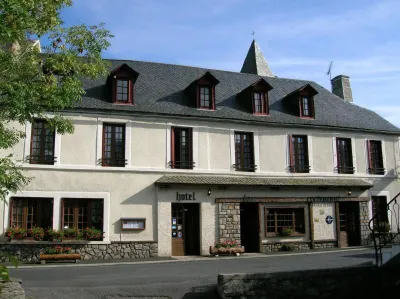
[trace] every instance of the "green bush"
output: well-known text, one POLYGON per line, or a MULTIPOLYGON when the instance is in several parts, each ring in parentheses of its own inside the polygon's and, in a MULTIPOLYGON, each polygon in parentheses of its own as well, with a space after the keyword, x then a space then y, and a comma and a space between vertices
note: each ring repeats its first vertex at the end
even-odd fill
POLYGON ((293 232, 293 230, 291 228, 285 227, 283 229, 282 227, 281 235, 284 236, 290 236, 293 232))

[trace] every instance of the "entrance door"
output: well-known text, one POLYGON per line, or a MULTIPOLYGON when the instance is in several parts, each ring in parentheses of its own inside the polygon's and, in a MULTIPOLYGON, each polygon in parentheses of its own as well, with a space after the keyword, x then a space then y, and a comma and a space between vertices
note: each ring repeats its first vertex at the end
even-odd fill
POLYGON ((172 203, 171 209, 172 215, 172 256, 195 255, 200 255, 200 213, 199 204, 191 203, 192 204, 172 203))
POLYGON ((241 239, 241 245, 245 247, 246 252, 260 252, 259 235, 259 218, 258 203, 240 203, 240 217, 241 239))
POLYGON ((359 208, 359 204, 356 202, 348 202, 344 203, 339 203, 339 209, 340 231, 340 241, 341 247, 356 246, 360 246, 360 227, 359 208))

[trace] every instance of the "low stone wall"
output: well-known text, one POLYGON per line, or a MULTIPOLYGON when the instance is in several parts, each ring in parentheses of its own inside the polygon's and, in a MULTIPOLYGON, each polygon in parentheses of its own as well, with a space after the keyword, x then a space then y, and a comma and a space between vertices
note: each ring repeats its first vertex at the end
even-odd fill
MULTIPOLYGON (((4 243, 0 245, 0 251, 17 258, 22 262, 38 262, 40 253, 42 252, 44 248, 53 247, 57 245, 64 247, 71 247, 73 253, 77 253, 81 254, 82 259, 87 260, 115 259, 134 258, 141 258, 158 257, 158 244, 155 242, 113 242, 110 244, 99 244, 101 245, 93 244, 72 242, 52 243, 48 242, 26 243, 20 242, 22 243, 4 243)), ((1 262, 7 261, 7 257, 0 257, 1 262)))
MULTIPOLYGON (((262 246, 262 253, 267 253, 271 252, 284 251, 283 249, 284 245, 292 247, 293 251, 300 250, 308 250, 312 249, 312 245, 311 242, 273 242, 269 243, 263 243, 262 246)), ((313 247, 315 249, 329 248, 333 248, 337 247, 337 241, 322 241, 324 242, 315 241, 313 247)))
POLYGON ((228 299, 267 299, 272 298, 276 299, 285 298, 329 299, 346 298, 394 298, 399 294, 400 280, 400 270, 399 266, 384 267, 378 268, 371 266, 360 266, 360 267, 289 272, 250 274, 220 274, 218 277, 218 291, 221 298, 228 299))
POLYGON ((19 281, 13 281, 13 280, 9 282, 0 282, 0 299, 25 299, 25 293, 19 281))

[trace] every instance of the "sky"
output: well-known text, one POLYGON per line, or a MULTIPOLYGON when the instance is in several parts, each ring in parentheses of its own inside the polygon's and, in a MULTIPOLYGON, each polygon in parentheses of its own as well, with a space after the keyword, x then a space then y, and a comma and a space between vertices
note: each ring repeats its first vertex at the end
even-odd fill
POLYGON ((398 86, 400 82, 400 0, 337 0, 333 1, 319 0, 195 0, 74 0, 74 6, 62 10, 62 17, 67 26, 81 24, 94 25, 105 21, 105 26, 115 37, 111 40, 112 46, 102 55, 106 58, 126 59, 178 64, 239 72, 253 38, 252 32, 255 31, 255 38, 275 75, 279 77, 312 80, 330 90, 330 79, 326 74, 330 62, 333 61, 332 77, 341 74, 350 76, 354 103, 378 113, 394 124, 400 127, 400 107, 398 86))

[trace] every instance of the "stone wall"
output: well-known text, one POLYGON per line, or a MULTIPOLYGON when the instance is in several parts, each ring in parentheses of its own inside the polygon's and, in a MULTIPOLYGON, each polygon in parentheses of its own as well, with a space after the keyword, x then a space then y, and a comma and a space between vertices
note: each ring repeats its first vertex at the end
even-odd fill
POLYGON ((382 267, 378 268, 371 265, 348 268, 329 269, 289 272, 249 274, 218 274, 218 291, 221 298, 228 299, 266 299, 272 298, 276 299, 297 298, 317 299, 358 298, 395 298, 399 293, 400 275, 399 266, 382 267))
POLYGON ((370 245, 372 242, 371 236, 371 232, 368 225, 370 219, 369 216, 369 203, 367 202, 360 202, 359 205, 360 229, 361 241, 361 245, 370 245))
MULTIPOLYGON (((311 242, 273 242, 269 243, 263 243, 262 246, 262 253, 267 253, 271 252, 284 251, 282 246, 285 245, 292 247, 293 251, 300 250, 308 250, 312 249, 311 246, 311 242)), ((330 248, 334 248, 337 247, 337 241, 314 241, 314 249, 330 248)))
POLYGON ((235 241, 241 244, 240 225, 240 203, 219 203, 219 242, 230 241, 235 241))
MULTIPOLYGON (((43 250, 44 248, 53 247, 57 245, 65 247, 71 247, 73 253, 80 253, 83 260, 121 259, 128 258, 141 258, 158 257, 158 244, 155 242, 113 242, 109 244, 100 245, 74 242, 69 243, 65 242, 59 243, 42 242, 32 243, 25 243, 21 242, 19 243, 2 243, 0 246, 0 251, 15 257, 22 262, 39 262, 39 255, 43 250)), ((0 257, 1 262, 7 261, 7 257, 0 257)))
POLYGON ((25 299, 25 293, 21 285, 21 282, 16 280, 12 280, 8 282, 4 282, 2 280, 0 283, 0 299, 25 299))

